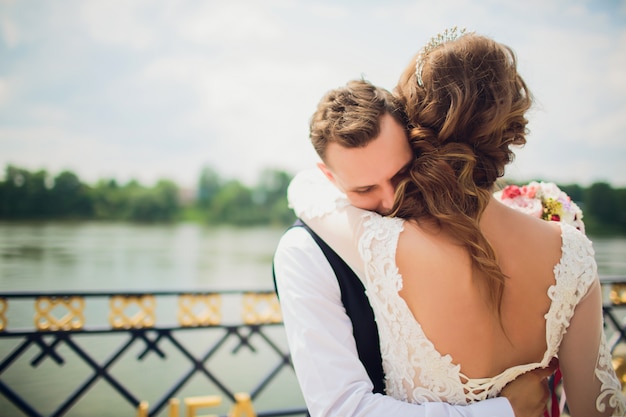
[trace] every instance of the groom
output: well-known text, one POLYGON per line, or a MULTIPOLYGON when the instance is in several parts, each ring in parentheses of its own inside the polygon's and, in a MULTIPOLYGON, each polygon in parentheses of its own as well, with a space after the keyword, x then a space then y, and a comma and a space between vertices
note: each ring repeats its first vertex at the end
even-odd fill
MULTIPOLYGON (((295 370, 307 406, 312 416, 407 416, 442 417, 446 416, 507 417, 537 417, 543 412, 548 395, 546 378, 552 371, 546 370, 525 374, 505 388, 501 397, 466 406, 455 406, 443 403, 410 404, 384 395, 384 383, 376 325, 361 282, 349 266, 304 224, 300 223, 286 232, 279 242, 274 259, 275 280, 280 300, 285 328, 295 370)), ((311 120, 310 139, 322 162, 318 164, 321 171, 355 206, 385 214, 392 208, 396 182, 413 158, 406 131, 404 114, 390 93, 363 80, 349 82, 345 87, 332 90, 324 96, 311 120)))

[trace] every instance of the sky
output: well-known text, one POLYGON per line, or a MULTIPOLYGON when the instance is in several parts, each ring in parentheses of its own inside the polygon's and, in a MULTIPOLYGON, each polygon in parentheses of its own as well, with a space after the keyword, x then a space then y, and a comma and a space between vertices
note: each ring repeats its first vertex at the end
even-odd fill
POLYGON ((185 187, 194 187, 204 166, 212 168, 225 178, 235 178, 253 186, 263 169, 278 169, 293 173, 313 167, 318 159, 308 139, 308 122, 324 92, 361 77, 391 90, 415 53, 434 35, 451 26, 465 27, 511 46, 517 54, 519 70, 537 101, 528 115, 530 134, 505 176, 516 181, 534 179, 586 186, 603 180, 617 187, 626 187, 626 0, 531 0, 523 1, 481 0, 414 1, 196 0, 66 0, 62 1, 0 0, 0 171, 10 164, 33 171, 44 169, 53 176, 70 169, 88 184, 110 177, 122 182, 135 179, 148 186, 160 179, 170 179, 185 187))

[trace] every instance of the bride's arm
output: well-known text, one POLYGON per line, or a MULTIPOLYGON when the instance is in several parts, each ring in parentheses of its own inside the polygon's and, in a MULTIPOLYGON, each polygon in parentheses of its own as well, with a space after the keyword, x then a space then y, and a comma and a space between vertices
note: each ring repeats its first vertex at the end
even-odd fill
POLYGON ((612 367, 611 354, 605 339, 603 327, 601 286, 597 276, 585 296, 577 306, 561 345, 559 352, 559 359, 567 402, 571 417, 624 416, 626 406, 619 382, 612 367))

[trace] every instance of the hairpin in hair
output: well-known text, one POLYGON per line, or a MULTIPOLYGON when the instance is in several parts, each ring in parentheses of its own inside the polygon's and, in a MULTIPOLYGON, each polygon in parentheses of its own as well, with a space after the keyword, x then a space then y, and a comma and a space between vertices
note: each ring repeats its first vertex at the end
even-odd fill
POLYGON ((465 28, 458 29, 458 26, 453 27, 445 30, 432 37, 428 43, 421 49, 416 60, 416 73, 418 85, 423 87, 422 72, 425 57, 432 51, 439 46, 447 42, 455 40, 461 37, 467 33, 465 28))

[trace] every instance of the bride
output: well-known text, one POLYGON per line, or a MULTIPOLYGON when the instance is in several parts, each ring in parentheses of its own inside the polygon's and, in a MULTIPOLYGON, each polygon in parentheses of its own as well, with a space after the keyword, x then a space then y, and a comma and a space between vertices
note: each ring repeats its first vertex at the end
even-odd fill
POLYGON ((424 47, 402 75, 395 91, 407 114, 410 143, 414 158, 397 182, 395 203, 389 217, 350 206, 333 185, 332 166, 321 165, 330 182, 320 175, 301 174, 294 179, 289 190, 290 203, 297 215, 364 276, 364 284, 378 324, 387 395, 414 403, 433 401, 466 404, 498 396, 507 383, 528 371, 547 366, 554 357, 559 359, 568 406, 572 417, 624 416, 626 404, 611 364, 611 356, 603 334, 601 292, 592 245, 585 235, 568 224, 540 220, 508 207, 493 198, 494 185, 514 156, 510 146, 526 144, 526 111, 531 107, 531 95, 517 70, 513 50, 484 36, 447 31, 424 47))

